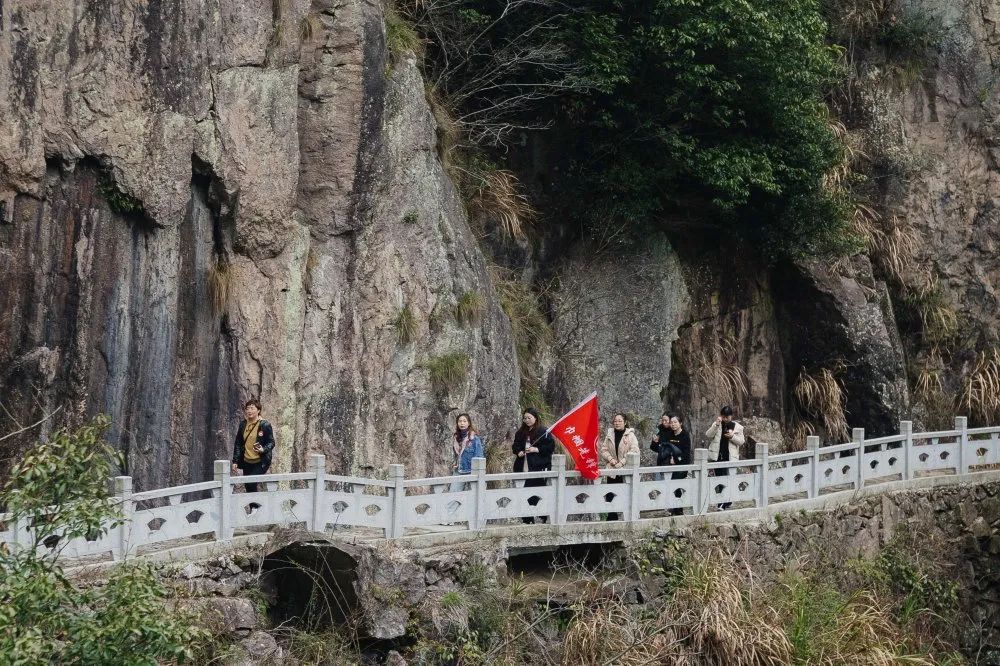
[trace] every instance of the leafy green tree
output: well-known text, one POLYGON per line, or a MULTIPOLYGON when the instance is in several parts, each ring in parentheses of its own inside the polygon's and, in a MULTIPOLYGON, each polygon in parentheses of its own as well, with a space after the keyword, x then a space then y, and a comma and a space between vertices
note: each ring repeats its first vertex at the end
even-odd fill
POLYGON ((3 663, 22 665, 45 664, 155 664, 161 661, 183 662, 192 658, 192 646, 204 633, 165 607, 163 590, 150 566, 131 564, 117 566, 103 585, 79 588, 65 575, 58 558, 60 547, 73 538, 102 536, 121 523, 121 511, 108 491, 108 481, 120 461, 115 451, 101 439, 110 421, 101 415, 75 431, 62 430, 33 449, 14 468, 0 495, 0 504, 9 514, 8 520, 32 525, 30 545, 0 549, 0 653, 3 663))
POLYGON ((768 244, 772 253, 818 252, 832 249, 844 237, 846 206, 837 193, 824 187, 824 176, 842 160, 842 146, 831 127, 824 96, 838 78, 837 51, 826 42, 826 27, 817 0, 620 0, 592 4, 593 10, 574 17, 566 33, 594 85, 592 92, 572 99, 566 115, 582 128, 570 174, 593 195, 585 204, 593 223, 647 220, 697 206, 704 216, 768 244))
POLYGON ((770 256, 820 253, 850 247, 847 199, 825 178, 844 158, 843 145, 832 128, 825 98, 840 76, 838 49, 830 44, 819 0, 581 0, 575 3, 459 0, 440 4, 450 21, 426 20, 428 40, 461 41, 462 67, 443 57, 457 48, 431 48, 429 63, 435 84, 460 106, 460 118, 500 109, 511 112, 505 121, 512 127, 552 127, 544 153, 549 164, 543 186, 551 208, 583 223, 589 232, 607 236, 602 227, 641 230, 682 214, 758 242, 770 256), (530 54, 532 39, 544 45, 551 59, 533 68, 531 58, 519 60, 517 67, 490 69, 489 85, 477 85, 480 66, 512 42, 530 54), (497 103, 514 90, 524 104, 511 108, 497 103), (521 92, 528 87, 552 94, 531 99, 521 92), (443 23, 453 27, 447 33, 432 28, 443 23))

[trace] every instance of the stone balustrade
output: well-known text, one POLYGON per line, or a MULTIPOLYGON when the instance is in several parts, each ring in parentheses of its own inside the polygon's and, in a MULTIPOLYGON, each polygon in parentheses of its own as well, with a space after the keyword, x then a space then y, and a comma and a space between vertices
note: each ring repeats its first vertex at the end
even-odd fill
MULTIPOLYGON (((407 479, 402 465, 390 465, 387 480, 329 474, 324 455, 311 455, 308 471, 250 477, 231 476, 229 460, 216 460, 214 480, 133 494, 131 477, 115 477, 114 487, 125 521, 103 534, 40 546, 57 550, 61 558, 108 557, 118 560, 197 539, 230 542, 236 533, 295 525, 316 531, 351 530, 370 537, 393 539, 442 528, 482 532, 532 517, 554 526, 598 520, 601 514, 617 513, 620 520, 635 522, 676 508, 693 515, 706 514, 722 503, 759 507, 817 497, 828 493, 937 474, 966 474, 1000 464, 1000 427, 968 429, 965 417, 956 417, 954 430, 913 434, 910 421, 902 421, 899 434, 867 440, 863 429, 855 428, 851 442, 822 448, 818 437, 809 437, 805 450, 771 456, 767 444, 757 444, 755 458, 730 462, 709 462, 707 449, 696 449, 690 466, 640 467, 638 454, 632 454, 626 468, 602 470, 596 482, 583 479, 578 471, 567 470, 564 455, 554 455, 551 471, 487 474, 485 459, 474 459, 471 475, 407 479), (244 492, 245 481, 261 484, 259 492, 244 492), (546 485, 524 487, 529 479, 543 479, 546 485)), ((32 543, 29 525, 0 513, 0 545, 11 547, 32 543)))

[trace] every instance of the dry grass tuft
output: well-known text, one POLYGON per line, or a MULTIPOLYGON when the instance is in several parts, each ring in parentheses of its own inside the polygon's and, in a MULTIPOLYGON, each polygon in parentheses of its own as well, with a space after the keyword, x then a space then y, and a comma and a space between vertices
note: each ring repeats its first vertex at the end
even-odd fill
POLYGON ((894 5, 893 0, 838 0, 825 3, 826 13, 830 24, 836 31, 853 41, 862 41, 873 36, 889 15, 894 5))
POLYGON ((913 230, 905 224, 904 219, 894 216, 886 219, 869 206, 857 203, 852 220, 853 229, 865 241, 869 254, 887 276, 898 284, 904 284, 904 271, 912 266, 913 258, 917 243, 913 230))
POLYGON ((792 392, 801 411, 814 422, 820 424, 831 439, 849 440, 849 431, 846 420, 844 402, 844 391, 837 379, 834 371, 827 368, 822 368, 812 373, 802 367, 792 392))
POLYGON ((914 385, 914 394, 917 399, 924 402, 935 400, 944 393, 942 378, 942 372, 944 365, 939 347, 933 346, 917 370, 914 385))
POLYGON ((847 597, 825 583, 798 575, 787 577, 782 589, 772 596, 780 613, 782 623, 793 647, 792 662, 829 666, 856 665, 895 666, 901 664, 924 665, 929 666, 935 663, 930 657, 910 654, 901 638, 905 633, 894 619, 892 603, 879 597, 869 590, 858 590, 847 597))
POLYGON ((456 319, 460 325, 473 325, 479 322, 485 310, 485 300, 483 296, 475 291, 466 291, 458 300, 456 304, 454 313, 456 319))
POLYGON ((774 665, 791 663, 791 645, 784 633, 774 611, 756 597, 759 590, 752 580, 747 580, 730 555, 718 551, 705 555, 693 555, 681 571, 672 597, 660 613, 660 624, 676 624, 675 633, 684 639, 684 652, 693 652, 702 656, 705 663, 741 665, 774 665))
POLYGON ((489 444, 486 448, 486 470, 488 474, 494 474, 503 473, 509 471, 511 464, 512 455, 509 441, 489 444))
POLYGON ((491 221, 497 225, 506 236, 523 241, 527 236, 526 231, 538 214, 521 191, 520 182, 515 174, 510 170, 491 168, 478 161, 475 166, 465 172, 465 176, 469 183, 469 211, 480 220, 491 221))
POLYGON ((1000 416, 1000 347, 980 352, 972 369, 965 379, 962 394, 959 402, 962 407, 966 409, 971 417, 984 423, 989 422, 995 422, 1000 416))
POLYGON ((208 273, 208 293, 213 313, 218 314, 223 312, 228 304, 232 274, 230 269, 230 265, 227 261, 221 260, 213 263, 209 268, 208 273))
POLYGON ((463 384, 467 378, 470 363, 468 355, 462 352, 452 352, 431 358, 426 364, 433 387, 441 394, 448 394, 452 388, 459 384, 463 384))
POLYGON ((734 335, 728 334, 723 337, 715 338, 713 344, 705 345, 696 353, 695 362, 698 377, 710 390, 716 392, 720 403, 743 404, 750 394, 749 379, 740 362, 738 342, 734 335))
POLYGON ((414 340, 418 332, 417 320, 408 304, 403 306, 393 323, 396 333, 398 343, 405 346, 414 340))
POLYGON ((952 306, 947 300, 936 279, 930 276, 924 286, 911 292, 905 299, 908 304, 916 313, 919 319, 921 328, 921 335, 924 342, 930 345, 947 344, 954 341, 959 332, 959 322, 958 315, 952 306))

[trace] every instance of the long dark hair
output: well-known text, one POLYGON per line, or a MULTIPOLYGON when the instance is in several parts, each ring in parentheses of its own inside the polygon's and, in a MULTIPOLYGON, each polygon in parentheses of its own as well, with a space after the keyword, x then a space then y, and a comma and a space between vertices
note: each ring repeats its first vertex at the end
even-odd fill
POLYGON ((468 431, 471 434, 475 432, 473 422, 471 416, 467 413, 459 413, 456 418, 454 435, 456 439, 458 439, 460 430, 458 426, 458 422, 463 416, 467 419, 469 424, 468 431))
POLYGON ((538 431, 544 431, 544 426, 537 410, 529 407, 522 411, 522 423, 519 429, 519 432, 525 435, 531 435, 535 438, 538 431), (532 428, 528 428, 527 424, 523 423, 523 414, 531 414, 535 419, 535 424, 532 428))

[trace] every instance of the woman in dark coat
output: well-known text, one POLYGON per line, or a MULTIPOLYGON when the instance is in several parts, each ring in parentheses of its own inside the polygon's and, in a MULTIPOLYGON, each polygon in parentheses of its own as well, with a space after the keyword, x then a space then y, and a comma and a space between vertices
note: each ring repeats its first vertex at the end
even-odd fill
MULTIPOLYGON (((537 411, 532 408, 527 408, 522 415, 522 425, 516 432, 512 446, 512 451, 515 456, 513 471, 517 473, 527 471, 531 472, 546 471, 551 468, 551 459, 555 445, 554 440, 547 434, 537 411)), ((547 479, 530 479, 525 481, 524 487, 541 487, 547 485, 547 479)), ((534 517, 521 518, 524 523, 534 524, 534 517)), ((538 501, 529 499, 529 503, 533 506, 537 505, 538 501)), ((547 521, 546 517, 541 517, 542 521, 547 521)))

